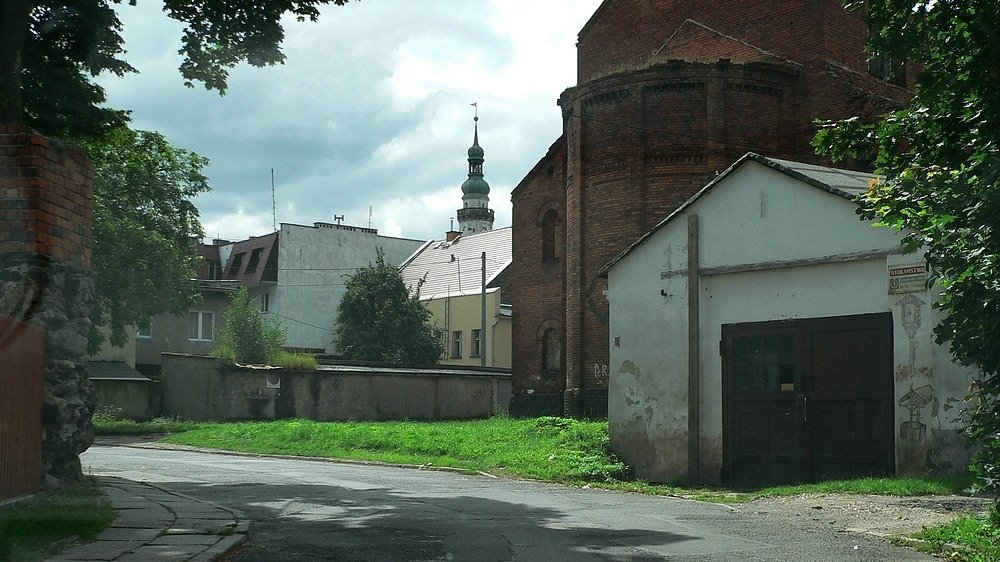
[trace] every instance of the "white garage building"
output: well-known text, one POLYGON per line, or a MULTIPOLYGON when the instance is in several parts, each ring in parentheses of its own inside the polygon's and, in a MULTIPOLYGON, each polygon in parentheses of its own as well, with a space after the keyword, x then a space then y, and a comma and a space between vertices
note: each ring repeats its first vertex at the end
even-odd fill
POLYGON ((868 174, 766 158, 748 153, 604 268, 609 280, 611 354, 609 413, 612 448, 642 479, 750 485, 883 474, 942 473, 963 471, 969 462, 956 419, 975 371, 952 363, 947 347, 935 345, 932 330, 938 319, 921 254, 901 255, 900 233, 859 221, 853 199, 875 179, 868 174))

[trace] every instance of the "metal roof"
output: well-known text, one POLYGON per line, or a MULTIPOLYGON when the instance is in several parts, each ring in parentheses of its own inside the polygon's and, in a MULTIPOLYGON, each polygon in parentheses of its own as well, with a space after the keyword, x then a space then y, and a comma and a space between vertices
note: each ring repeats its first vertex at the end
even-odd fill
POLYGON ((610 269, 633 250, 642 245, 658 231, 693 204, 701 197, 749 161, 754 161, 812 186, 852 201, 860 194, 868 189, 871 181, 880 177, 871 173, 841 169, 767 157, 755 153, 749 152, 713 179, 678 208, 599 270, 598 276, 606 276, 610 269))
POLYGON ((486 252, 486 271, 487 285, 508 267, 512 258, 512 246, 511 227, 505 227, 487 232, 461 236, 452 241, 436 240, 427 244, 402 267, 401 272, 404 281, 411 291, 419 291, 422 300, 466 294, 480 294, 482 279, 482 252, 486 252))
POLYGON ((129 381, 152 382, 152 381, 122 361, 85 361, 90 380, 110 380, 129 381))

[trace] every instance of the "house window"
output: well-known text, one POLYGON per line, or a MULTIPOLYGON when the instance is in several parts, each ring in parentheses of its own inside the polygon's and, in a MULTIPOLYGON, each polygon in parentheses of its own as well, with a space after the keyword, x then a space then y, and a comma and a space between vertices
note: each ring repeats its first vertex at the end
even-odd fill
POLYGON ((558 331, 554 328, 550 328, 544 331, 542 344, 543 350, 543 367, 546 372, 557 372, 561 370, 562 347, 562 340, 558 331))
POLYGON ((472 338, 472 342, 471 357, 482 357, 482 352, 481 329, 475 329, 471 331, 472 338))
POLYGON ((452 331, 452 353, 451 358, 462 358, 462 341, 461 343, 462 331, 452 331))
POLYGON ((905 67, 903 63, 891 59, 888 55, 881 54, 871 58, 868 62, 870 74, 894 84, 904 86, 906 78, 905 67))
POLYGON ((208 270, 208 279, 213 280, 217 280, 222 278, 222 272, 221 263, 216 260, 207 260, 208 270))
POLYGON ((214 313, 207 311, 189 311, 188 334, 188 339, 194 341, 214 341, 214 313))
POLYGON ((245 272, 246 273, 250 273, 256 271, 259 264, 263 248, 257 248, 252 250, 245 272))
POLYGON ((152 318, 144 323, 139 324, 137 328, 137 338, 148 339, 152 337, 152 318))
POLYGON ((544 214, 541 225, 542 229, 542 256, 544 261, 551 261, 559 259, 561 256, 560 242, 557 235, 558 219, 558 215, 556 211, 551 209, 544 214))
MULTIPOLYGON (((906 80, 905 64, 900 61, 895 61, 886 54, 877 54, 868 60, 869 74, 897 85, 905 86, 906 80)), ((879 32, 869 26, 869 36, 879 32)))
POLYGON ((238 274, 242 265, 243 258, 246 253, 239 253, 232 257, 232 260, 228 272, 228 276, 233 276, 238 274))

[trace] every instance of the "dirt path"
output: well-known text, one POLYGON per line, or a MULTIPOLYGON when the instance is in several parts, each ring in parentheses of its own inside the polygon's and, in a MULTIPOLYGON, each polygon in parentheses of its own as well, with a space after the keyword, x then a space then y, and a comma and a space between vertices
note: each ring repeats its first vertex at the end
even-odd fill
POLYGON ((789 524, 829 525, 839 531, 856 532, 881 536, 893 535, 906 536, 927 527, 943 524, 961 515, 968 514, 985 514, 991 503, 990 499, 952 496, 895 497, 887 496, 834 494, 806 494, 795 496, 759 499, 742 505, 735 506, 738 510, 789 519, 789 524))

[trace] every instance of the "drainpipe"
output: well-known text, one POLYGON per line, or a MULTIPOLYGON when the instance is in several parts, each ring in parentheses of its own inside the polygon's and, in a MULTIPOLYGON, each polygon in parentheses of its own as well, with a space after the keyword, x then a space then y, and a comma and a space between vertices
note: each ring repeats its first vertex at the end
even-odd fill
POLYGON ((690 484, 700 484, 700 268, 698 215, 693 214, 688 217, 688 247, 687 251, 688 265, 688 356, 689 360, 688 373, 688 479, 690 484))

